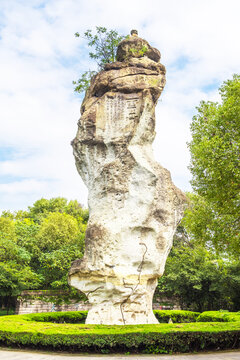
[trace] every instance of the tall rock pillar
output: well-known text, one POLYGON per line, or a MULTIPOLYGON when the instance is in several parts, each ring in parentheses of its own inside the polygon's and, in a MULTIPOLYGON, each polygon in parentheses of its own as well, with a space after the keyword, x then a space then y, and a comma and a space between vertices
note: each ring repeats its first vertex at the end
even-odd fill
POLYGON ((152 300, 158 279, 163 273, 166 260, 172 245, 173 235, 182 216, 185 198, 182 192, 174 186, 169 172, 154 160, 152 145, 155 135, 155 106, 165 84, 165 68, 160 62, 160 52, 138 36, 134 31, 131 36, 119 44, 116 62, 106 65, 104 70, 98 73, 92 80, 81 107, 81 117, 78 124, 78 132, 72 143, 77 169, 88 188, 89 194, 88 200, 90 215, 86 235, 86 244, 84 257, 73 262, 69 275, 69 284, 84 292, 93 306, 88 314, 86 323, 93 324, 152 324, 158 322, 152 311, 152 300))

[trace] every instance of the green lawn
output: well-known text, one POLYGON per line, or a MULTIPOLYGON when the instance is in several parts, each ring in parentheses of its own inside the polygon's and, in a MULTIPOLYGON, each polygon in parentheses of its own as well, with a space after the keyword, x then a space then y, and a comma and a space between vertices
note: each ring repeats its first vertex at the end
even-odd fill
MULTIPOLYGON (((152 353, 197 351, 204 349, 221 349, 238 348, 240 345, 240 313, 227 313, 211 312, 213 318, 217 316, 222 320, 215 322, 207 322, 175 323, 171 324, 165 323, 154 325, 130 325, 124 326, 92 325, 88 325, 77 323, 53 323, 48 320, 54 321, 65 314, 65 321, 68 317, 73 319, 81 314, 81 312, 68 312, 70 313, 55 313, 5 316, 0 318, 0 344, 11 346, 42 348, 78 351, 108 352, 123 351, 152 353), (42 319, 49 321, 38 321, 42 319)), ((200 315, 199 319, 208 317, 210 320, 210 311, 200 315)))
POLYGON ((186 332, 196 332, 194 331, 202 332, 211 331, 211 332, 235 330, 240 330, 240 322, 203 322, 174 324, 140 325, 125 325, 127 326, 119 325, 97 325, 71 324, 67 323, 63 324, 48 322, 41 322, 29 320, 27 315, 9 315, 11 316, 6 316, 0 319, 0 331, 20 332, 27 332, 49 334, 86 334, 86 332, 93 334, 110 334, 112 333, 117 334, 134 333, 139 332, 144 333, 155 332, 153 333, 186 332))

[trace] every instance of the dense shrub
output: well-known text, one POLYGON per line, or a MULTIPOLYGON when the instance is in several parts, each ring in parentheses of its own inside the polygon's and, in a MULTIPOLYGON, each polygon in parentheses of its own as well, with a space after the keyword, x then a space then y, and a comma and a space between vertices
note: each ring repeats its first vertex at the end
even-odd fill
POLYGON ((59 312, 41 313, 37 313, 25 315, 25 319, 29 321, 45 322, 60 323, 79 323, 83 324, 85 322, 87 315, 88 311, 70 311, 66 312, 59 312))
POLYGON ((196 321, 199 322, 227 322, 240 321, 240 312, 236 312, 220 311, 207 311, 202 313, 197 317, 196 321))
MULTIPOLYGON (((44 313, 30 314, 26 315, 26 320, 33 321, 42 322, 65 323, 84 323, 87 316, 87 311, 71 311, 67 312, 56 312, 44 313)), ((174 310, 154 310, 154 314, 160 323, 168 323, 171 318, 173 323, 186 323, 195 322, 198 317, 200 313, 188 311, 174 310)))
POLYGON ((164 333, 151 331, 145 332, 115 334, 114 332, 107 334, 92 334, 89 332, 80 335, 58 333, 50 334, 46 334, 39 332, 4 332, 0 331, 0 344, 2 345, 23 347, 44 348, 58 350, 65 350, 87 352, 128 352, 161 353, 184 352, 189 352, 202 350, 225 349, 230 349, 239 348, 240 344, 240 329, 233 331, 206 332, 191 331, 179 332, 171 331, 164 333))
POLYGON ((170 319, 171 319, 173 323, 186 323, 195 322, 198 317, 201 314, 197 312, 186 311, 178 310, 155 310, 154 313, 156 317, 160 323, 168 323, 170 319))

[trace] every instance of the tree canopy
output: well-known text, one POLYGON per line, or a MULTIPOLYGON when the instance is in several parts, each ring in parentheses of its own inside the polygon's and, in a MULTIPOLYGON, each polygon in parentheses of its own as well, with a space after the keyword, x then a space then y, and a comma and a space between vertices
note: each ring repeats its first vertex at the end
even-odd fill
POLYGON ((193 175, 192 184, 194 192, 187 194, 188 204, 184 217, 175 235, 174 246, 167 260, 165 272, 163 276, 159 281, 158 293, 178 298, 183 308, 201 311, 222 308, 232 310, 239 310, 240 270, 239 256, 240 252, 240 210, 240 95, 240 75, 234 75, 232 79, 224 82, 220 89, 221 103, 207 102, 202 101, 197 109, 197 114, 193 119, 191 126, 192 140, 189 145, 191 156, 190 169, 193 175))
POLYGON ((21 210, 13 213, 5 210, 0 217, 0 297, 7 299, 8 303, 10 298, 19 294, 22 290, 35 289, 68 289, 67 276, 72 261, 83 256, 85 231, 88 218, 88 210, 84 209, 76 200, 68 201, 64 198, 59 197, 50 199, 41 199, 37 201, 26 211, 21 210))
POLYGON ((182 308, 197 311, 226 309, 235 311, 239 310, 240 303, 238 294, 240 289, 240 265, 238 261, 225 261, 213 252, 200 245, 187 244, 176 240, 175 244, 167 260, 164 275, 159 280, 156 296, 160 298, 162 294, 171 298, 177 298, 182 308))
POLYGON ((187 212, 187 223, 191 216, 191 222, 199 223, 198 229, 207 229, 208 236, 202 237, 214 239, 213 242, 217 249, 235 256, 240 256, 240 234, 239 230, 240 224, 240 135, 240 75, 234 75, 232 79, 224 82, 219 91, 222 99, 221 104, 212 102, 206 102, 202 101, 197 109, 198 113, 194 117, 191 125, 192 139, 189 145, 191 156, 191 160, 190 169, 193 176, 192 181, 192 185, 196 195, 191 198, 192 208, 198 208, 201 219, 197 220, 192 212, 187 212))

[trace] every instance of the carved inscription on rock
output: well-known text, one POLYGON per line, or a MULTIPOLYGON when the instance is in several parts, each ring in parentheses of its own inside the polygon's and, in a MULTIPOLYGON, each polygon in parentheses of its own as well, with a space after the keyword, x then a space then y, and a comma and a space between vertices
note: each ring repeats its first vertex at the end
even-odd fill
MULTIPOLYGON (((106 95, 105 100, 103 104, 104 119, 104 123, 102 118, 97 121, 97 135, 99 136, 104 135, 104 137, 111 141, 118 139, 122 136, 126 137, 127 136, 131 135, 136 123, 139 119, 140 105, 140 101, 139 97, 132 97, 131 94, 114 94, 113 96, 109 95, 106 95)), ((99 112, 102 113, 102 111, 99 112)))

